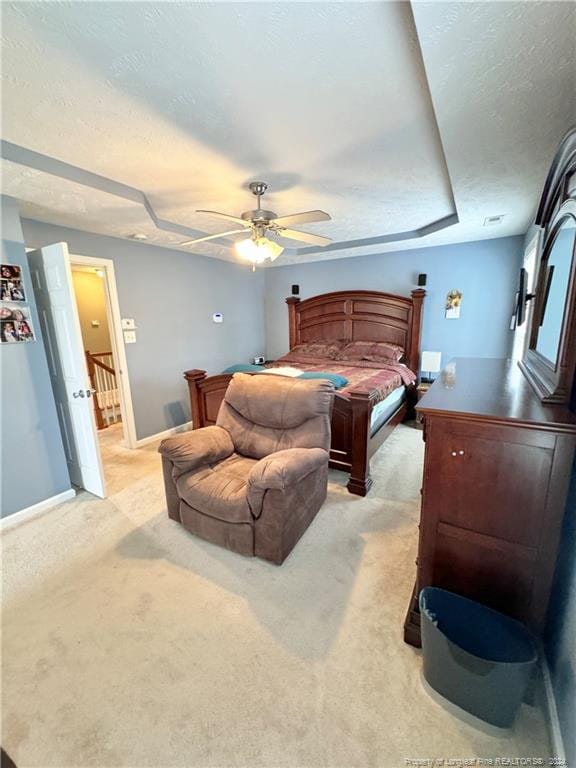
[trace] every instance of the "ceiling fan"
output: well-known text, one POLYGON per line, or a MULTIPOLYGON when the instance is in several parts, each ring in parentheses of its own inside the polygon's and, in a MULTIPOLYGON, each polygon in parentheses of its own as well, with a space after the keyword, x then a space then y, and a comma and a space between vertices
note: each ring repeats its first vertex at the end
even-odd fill
POLYGON ((331 220, 330 215, 320 210, 308 211, 280 217, 275 212, 261 209, 261 198, 269 186, 263 181, 254 181, 249 184, 249 189, 257 198, 257 209, 242 213, 239 217, 215 211, 199 210, 197 212, 232 221, 237 225, 235 229, 182 242, 180 246, 187 246, 241 233, 250 233, 249 239, 237 242, 235 246, 239 255, 253 262, 253 267, 268 258, 273 261, 285 250, 279 243, 268 238, 267 234, 295 240, 313 245, 324 246, 332 242, 331 239, 319 235, 291 229, 292 225, 331 220))

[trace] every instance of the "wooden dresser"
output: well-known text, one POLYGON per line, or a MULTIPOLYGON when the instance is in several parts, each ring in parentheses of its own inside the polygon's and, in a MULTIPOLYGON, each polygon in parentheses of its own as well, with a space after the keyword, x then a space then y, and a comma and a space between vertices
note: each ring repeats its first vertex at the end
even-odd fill
POLYGON ((458 358, 445 369, 416 407, 424 422, 425 458, 416 582, 405 623, 405 641, 420 646, 420 619, 416 598, 422 588, 432 585, 462 594, 519 619, 539 633, 543 628, 553 576, 576 441, 576 416, 562 405, 542 405, 516 364, 502 359, 458 358))

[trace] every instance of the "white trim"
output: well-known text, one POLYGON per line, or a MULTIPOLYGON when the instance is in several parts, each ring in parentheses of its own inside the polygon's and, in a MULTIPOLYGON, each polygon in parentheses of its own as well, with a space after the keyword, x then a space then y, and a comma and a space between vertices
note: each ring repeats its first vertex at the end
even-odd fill
POLYGON ((561 731, 560 724, 550 671, 543 649, 541 649, 541 669, 543 681, 545 697, 545 714, 547 722, 552 750, 552 757, 556 759, 558 765, 566 765, 566 755, 561 731))
POLYGON ((107 294, 107 305, 109 325, 111 332, 111 339, 113 356, 118 363, 119 373, 120 406, 124 435, 124 444, 131 449, 138 447, 139 443, 137 439, 128 368, 124 343, 114 267, 113 260, 104 258, 83 256, 75 254, 70 254, 70 263, 104 269, 107 294))
POLYGON ((188 431, 192 429, 192 422, 190 421, 176 427, 171 428, 144 438, 138 439, 135 446, 139 448, 161 439, 162 439, 184 432, 188 431))
POLYGON ((3 531, 25 522, 34 517, 39 516, 54 507, 76 496, 76 492, 72 487, 70 489, 48 498, 31 506, 22 509, 0 520, 0 529, 3 531))

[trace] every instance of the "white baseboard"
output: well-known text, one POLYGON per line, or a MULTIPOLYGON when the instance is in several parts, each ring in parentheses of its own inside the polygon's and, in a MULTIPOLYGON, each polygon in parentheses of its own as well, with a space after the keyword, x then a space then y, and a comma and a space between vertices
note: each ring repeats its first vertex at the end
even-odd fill
POLYGON ((192 422, 190 421, 183 424, 172 428, 137 440, 135 447, 139 448, 159 440, 167 438, 176 434, 188 431, 192 428, 192 422))
POLYGON ((61 493, 44 500, 36 504, 20 510, 0 520, 0 529, 3 531, 25 522, 44 513, 50 509, 76 496, 76 491, 71 488, 61 493))
POLYGON ((541 669, 543 681, 545 697, 545 713, 547 721, 552 749, 552 753, 551 757, 556 758, 558 765, 566 765, 566 756, 565 751, 554 693, 551 676, 547 661, 543 651, 541 651, 541 669))

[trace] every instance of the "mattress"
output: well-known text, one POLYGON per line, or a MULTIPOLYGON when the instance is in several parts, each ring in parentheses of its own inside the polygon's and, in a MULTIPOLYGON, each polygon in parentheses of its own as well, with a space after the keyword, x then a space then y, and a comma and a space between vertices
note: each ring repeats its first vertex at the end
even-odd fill
POLYGON ((388 396, 376 404, 372 410, 371 414, 370 429, 371 438, 378 430, 398 408, 405 398, 406 391, 406 387, 402 385, 393 390, 388 396))

